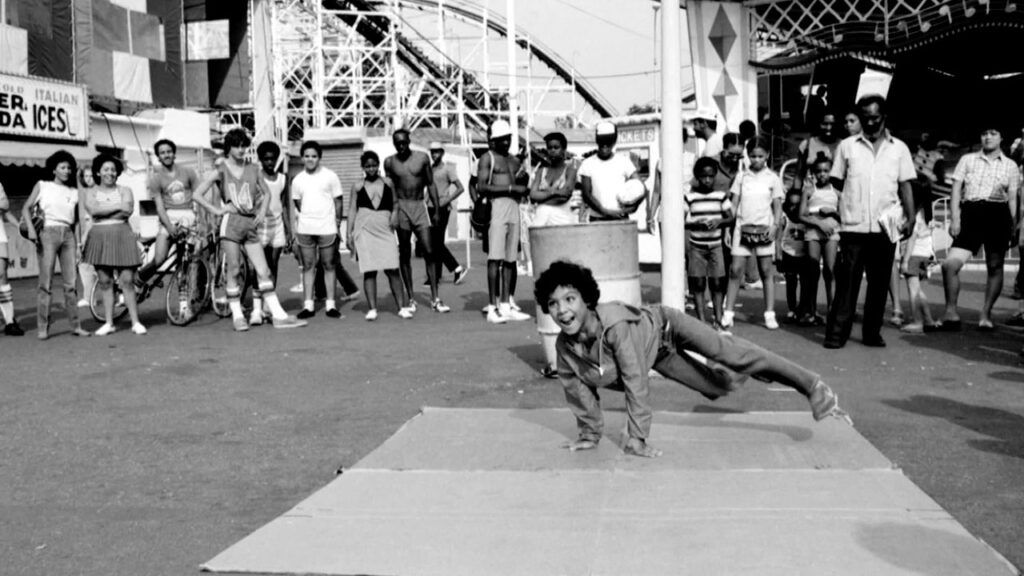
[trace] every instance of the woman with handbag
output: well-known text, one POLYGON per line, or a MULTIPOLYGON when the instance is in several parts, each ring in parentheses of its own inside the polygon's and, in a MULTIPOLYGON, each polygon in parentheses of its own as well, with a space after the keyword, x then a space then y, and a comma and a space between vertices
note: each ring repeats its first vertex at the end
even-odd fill
POLYGON ((97 289, 101 291, 104 303, 105 323, 94 333, 99 336, 109 335, 115 331, 113 320, 114 295, 113 280, 118 279, 132 323, 132 332, 137 335, 146 334, 147 330, 139 319, 134 280, 136 271, 142 263, 135 235, 128 223, 128 219, 134 210, 134 199, 131 189, 115 184, 123 169, 121 162, 110 155, 102 154, 93 159, 92 169, 97 185, 84 192, 85 211, 93 218, 93 225, 87 237, 83 251, 83 260, 94 266, 98 276, 97 289))
POLYGON ((733 203, 736 208, 737 220, 731 250, 732 254, 726 303, 721 324, 725 328, 732 326, 736 299, 740 285, 743 280, 747 257, 756 257, 760 277, 764 285, 764 322, 766 328, 773 330, 779 327, 774 310, 774 267, 775 243, 779 236, 782 222, 782 201, 785 195, 784 185, 779 175, 768 167, 769 143, 760 136, 749 140, 746 146, 750 165, 736 177, 731 190, 733 203))
POLYGON ((36 184, 22 210, 23 234, 36 245, 39 271, 38 279, 37 328, 39 340, 45 340, 49 336, 51 289, 55 263, 60 260, 65 302, 65 310, 72 328, 72 335, 87 337, 91 333, 83 329, 78 316, 76 281, 77 277, 77 242, 73 229, 75 225, 78 200, 75 177, 77 168, 75 158, 65 150, 58 150, 46 160, 46 167, 53 179, 40 181, 36 184))

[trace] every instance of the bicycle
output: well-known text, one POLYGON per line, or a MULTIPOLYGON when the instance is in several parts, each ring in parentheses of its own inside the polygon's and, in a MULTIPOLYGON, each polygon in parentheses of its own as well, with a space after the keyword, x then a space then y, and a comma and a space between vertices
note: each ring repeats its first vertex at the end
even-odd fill
MULTIPOLYGON (((165 276, 171 275, 165 294, 165 309, 169 323, 178 326, 183 326, 194 320, 211 303, 213 283, 210 264, 212 247, 216 246, 213 234, 201 235, 196 228, 190 228, 185 235, 178 237, 171 245, 167 258, 146 281, 136 286, 136 299, 139 304, 145 301, 156 288, 164 286, 163 281, 165 276)), ((92 296, 89 303, 91 313, 97 321, 106 322, 98 277, 93 283, 92 296)), ((113 315, 115 320, 125 316, 127 309, 120 288, 115 281, 114 288, 115 299, 113 315)), ((151 261, 155 250, 153 246, 140 244, 144 262, 151 261)))

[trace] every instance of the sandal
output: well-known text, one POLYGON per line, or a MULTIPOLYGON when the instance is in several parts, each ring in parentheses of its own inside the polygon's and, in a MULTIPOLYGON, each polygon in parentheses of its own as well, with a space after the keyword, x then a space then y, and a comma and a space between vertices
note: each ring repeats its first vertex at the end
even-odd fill
POLYGON ((558 373, 557 369, 553 368, 550 366, 546 366, 540 370, 541 375, 545 378, 551 379, 555 379, 558 377, 558 373))
POLYGON ((902 326, 904 323, 904 316, 902 312, 893 312, 889 319, 890 324, 896 327, 902 326))

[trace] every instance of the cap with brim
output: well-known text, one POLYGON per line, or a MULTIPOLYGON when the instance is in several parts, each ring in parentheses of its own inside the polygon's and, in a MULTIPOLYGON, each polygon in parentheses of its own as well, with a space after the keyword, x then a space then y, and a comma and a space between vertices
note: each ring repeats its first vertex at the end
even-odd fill
POLYGON ((611 136, 616 135, 616 129, 615 125, 610 122, 606 121, 601 121, 596 125, 595 130, 596 137, 611 136))
POLYGON ((443 144, 441 142, 437 141, 431 141, 428 148, 430 150, 443 150, 444 148, 443 144))
POLYGON ((491 125, 489 139, 493 140, 505 137, 508 137, 512 135, 511 127, 508 122, 501 120, 496 120, 491 125))

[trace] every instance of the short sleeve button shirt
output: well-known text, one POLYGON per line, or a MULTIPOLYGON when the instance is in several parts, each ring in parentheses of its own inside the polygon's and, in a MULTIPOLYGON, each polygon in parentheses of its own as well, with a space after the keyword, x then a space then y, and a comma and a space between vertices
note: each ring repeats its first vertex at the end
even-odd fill
POLYGON ((841 220, 841 231, 863 233, 883 231, 877 219, 887 207, 899 202, 899 183, 916 179, 912 158, 907 145, 887 132, 880 136, 882 141, 876 154, 873 143, 862 134, 844 139, 837 149, 831 176, 845 182, 840 197, 839 208, 841 220))
POLYGON ((953 176, 953 181, 963 182, 963 202, 983 201, 996 202, 1008 202, 1011 194, 1015 194, 1019 187, 1020 174, 1017 165, 1011 160, 1000 152, 995 158, 990 158, 980 151, 964 155, 959 161, 953 176))

